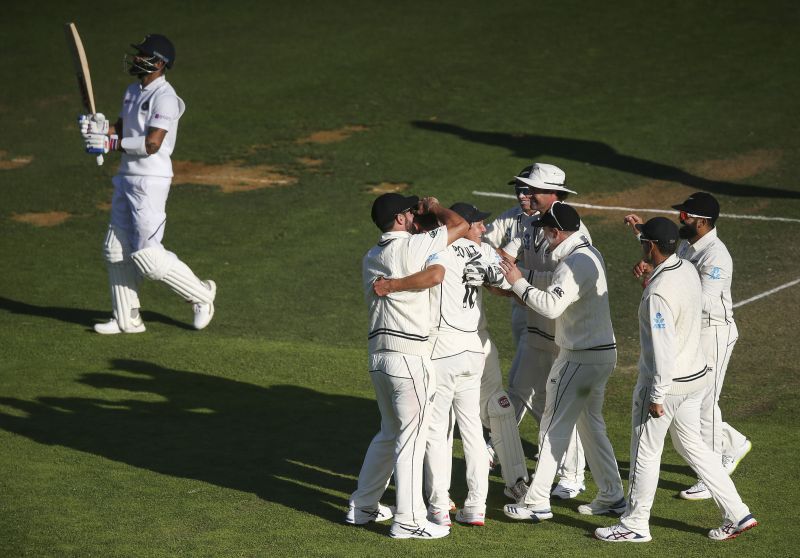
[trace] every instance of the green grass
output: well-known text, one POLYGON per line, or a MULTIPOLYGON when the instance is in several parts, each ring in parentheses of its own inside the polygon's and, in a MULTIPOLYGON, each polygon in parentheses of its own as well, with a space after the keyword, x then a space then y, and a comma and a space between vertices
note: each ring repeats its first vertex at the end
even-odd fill
MULTIPOLYGON (((611 518, 578 516, 575 503, 556 504, 555 520, 533 527, 503 517, 502 481, 492 476, 486 529, 455 528, 449 538, 428 543, 389 541, 387 527, 347 528, 340 521, 369 441, 380 420, 366 369, 366 318, 360 284, 360 258, 379 236, 369 219, 370 184, 408 182, 412 193, 437 195, 445 204, 465 199, 497 214, 511 202, 471 196, 473 190, 508 192, 507 178, 534 159, 562 165, 584 201, 611 195, 624 202, 636 188, 651 188, 650 208, 697 188, 715 192, 725 211, 800 218, 800 136, 795 115, 800 76, 793 70, 799 7, 789 2, 590 3, 374 2, 299 2, 271 5, 235 0, 147 6, 128 3, 19 3, 6 7, 0 25, 7 82, 0 95, 0 162, 25 155, 33 158, 29 165, 0 172, 0 341, 0 554, 7 556, 358 556, 586 554, 627 556, 666 552, 688 556, 791 556, 793 545, 799 436, 794 415, 800 347, 794 342, 800 289, 796 286, 737 310, 740 335, 721 400, 726 419, 753 440, 754 448, 733 476, 739 491, 763 525, 731 543, 711 543, 704 534, 721 521, 713 502, 684 503, 673 496, 694 479, 668 442, 652 519, 653 542, 643 547, 607 547, 587 536, 611 518), (170 195, 166 245, 219 288, 215 321, 201 333, 188 328, 190 309, 162 285, 146 283, 141 293, 148 330, 144 335, 105 338, 90 333, 91 324, 108 316, 109 304, 101 248, 114 161, 99 169, 82 153, 74 122, 80 107, 60 24, 75 19, 88 50, 100 110, 115 115, 127 78, 119 69, 124 48, 148 32, 163 32, 177 43, 177 64, 169 79, 187 103, 174 160, 274 165, 299 179, 295 185, 229 195, 209 186, 176 185, 170 195), (350 125, 368 128, 339 143, 298 145, 297 138, 350 125), (56 227, 37 227, 12 219, 17 214, 65 210, 73 217, 56 227), (323 160, 316 171, 296 162, 300 156, 323 160)), ((606 259, 620 360, 608 388, 605 418, 625 478, 629 455, 630 401, 638 352, 636 311, 641 290, 629 271, 639 252, 621 223, 622 213, 590 213, 585 220, 606 259)), ((741 300, 798 277, 797 224, 726 220, 719 227, 735 261, 734 300, 741 300)), ((488 317, 506 369, 512 357, 506 301, 490 300, 488 317)), ((464 499, 463 458, 457 442, 453 496, 464 499)), ((529 456, 537 431, 528 419, 521 428, 529 456)))

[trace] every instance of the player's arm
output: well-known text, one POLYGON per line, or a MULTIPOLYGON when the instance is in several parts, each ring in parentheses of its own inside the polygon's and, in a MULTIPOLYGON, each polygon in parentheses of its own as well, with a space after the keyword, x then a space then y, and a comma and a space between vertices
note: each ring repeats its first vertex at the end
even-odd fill
POLYGON ((635 227, 635 225, 644 223, 638 215, 634 214, 630 214, 624 217, 624 222, 630 229, 633 234, 638 237, 640 233, 635 227))
POLYGON ((419 211, 422 213, 430 213, 434 215, 440 223, 447 228, 447 246, 456 240, 463 237, 469 231, 469 224, 459 215, 453 211, 440 205, 437 199, 432 197, 420 199, 419 211))
POLYGON ((154 127, 149 127, 145 140, 145 150, 148 156, 157 153, 159 150, 167 133, 166 129, 154 127))
POLYGON ((505 260, 500 263, 507 281, 512 284, 512 289, 528 307, 546 318, 553 319, 561 315, 571 303, 578 299, 579 287, 569 266, 563 262, 559 264, 553 274, 552 283, 545 289, 538 289, 530 284, 522 275, 516 265, 505 260))
POLYGON ((424 290, 435 286, 441 284, 445 276, 445 269, 442 265, 434 264, 423 270, 402 278, 391 278, 379 277, 373 284, 373 290, 377 296, 385 296, 393 292, 416 290, 424 290))
POLYGON ((653 353, 653 365, 655 372, 650 400, 651 404, 663 405, 665 397, 671 386, 675 373, 676 337, 674 318, 671 309, 663 298, 657 295, 650 295, 646 301, 648 311, 653 353))
POLYGON ((702 309, 709 313, 721 299, 723 292, 731 287, 732 277, 732 260, 728 257, 726 258, 719 254, 719 257, 713 257, 704 262, 698 270, 701 282, 702 292, 702 309))

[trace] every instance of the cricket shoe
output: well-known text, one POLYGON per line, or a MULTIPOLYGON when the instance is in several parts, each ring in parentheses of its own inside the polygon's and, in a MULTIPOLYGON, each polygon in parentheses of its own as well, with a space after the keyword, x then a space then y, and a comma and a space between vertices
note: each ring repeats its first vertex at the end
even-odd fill
POLYGON ((405 524, 396 522, 391 525, 390 532, 391 538, 406 539, 410 538, 423 539, 435 539, 447 536, 450 532, 449 526, 441 526, 428 521, 424 521, 417 524, 405 524))
POLYGON ((535 510, 524 505, 518 504, 506 504, 503 509, 505 515, 510 518, 517 520, 528 520, 537 523, 553 518, 553 515, 550 509, 544 510, 535 510))
POLYGON ((746 439, 744 443, 737 449, 733 455, 722 454, 722 465, 727 474, 730 475, 734 472, 741 460, 749 453, 752 448, 752 443, 746 439))
POLYGON ((742 533, 757 526, 759 524, 752 514, 749 514, 737 523, 735 523, 728 521, 724 522, 722 526, 716 529, 709 531, 708 537, 713 540, 720 541, 734 539, 742 533))
POLYGON ((506 486, 504 489, 504 494, 509 498, 518 503, 521 502, 527 493, 529 488, 524 479, 519 479, 514 485, 510 487, 506 486))
POLYGON ((565 500, 573 498, 586 489, 584 484, 579 485, 562 479, 551 491, 551 496, 565 500))
POLYGON ((377 508, 357 508, 352 505, 350 506, 346 515, 345 522, 349 524, 358 525, 363 525, 372 522, 381 522, 392 518, 395 510, 394 506, 385 506, 379 503, 377 508))
POLYGON ((609 527, 597 528, 594 533, 596 538, 602 541, 611 542, 648 542, 652 540, 651 534, 643 534, 637 533, 626 528, 620 524, 609 527))
POLYGON ((712 497, 710 492, 702 480, 698 480, 696 484, 689 488, 680 492, 679 494, 680 498, 687 500, 700 500, 711 499, 712 497))
POLYGON ((485 526, 485 513, 471 512, 467 512, 462 509, 459 509, 456 514, 455 521, 461 524, 475 526, 485 526))
POLYGON ((442 526, 451 527, 451 520, 449 510, 443 510, 439 508, 432 506, 428 506, 427 519, 428 521, 437 525, 442 526))
POLYGON ((207 303, 203 302, 196 302, 192 305, 194 316, 193 325, 195 329, 200 330, 204 329, 209 324, 213 317, 214 313, 214 306, 213 302, 216 296, 217 288, 215 282, 209 279, 204 282, 211 292, 211 302, 207 303))
POLYGON ((126 330, 123 331, 119 326, 117 320, 113 318, 107 322, 95 324, 94 327, 94 331, 100 334, 106 335, 110 335, 124 333, 139 333, 147 331, 144 324, 140 316, 139 315, 136 319, 132 320, 132 326, 126 330))
POLYGON ((612 513, 619 515, 623 514, 625 512, 627 505, 626 500, 623 498, 612 504, 597 502, 596 500, 589 503, 578 506, 578 513, 585 515, 602 515, 612 513))

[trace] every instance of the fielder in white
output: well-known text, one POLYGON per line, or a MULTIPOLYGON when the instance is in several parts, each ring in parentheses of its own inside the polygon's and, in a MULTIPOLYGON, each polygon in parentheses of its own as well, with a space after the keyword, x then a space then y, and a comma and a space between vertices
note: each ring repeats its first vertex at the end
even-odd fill
POLYGON ((644 260, 653 270, 639 306, 639 326, 641 350, 639 362, 639 378, 633 394, 630 479, 628 504, 619 524, 606 528, 598 528, 595 533, 596 538, 609 542, 650 542, 649 518, 658 482, 661 456, 667 430, 671 434, 675 448, 700 476, 723 515, 723 524, 707 534, 714 541, 734 538, 744 531, 756 526, 757 522, 740 497, 717 455, 706 445, 700 433, 701 415, 709 368, 700 343, 701 327, 702 289, 697 272, 692 265, 674 254, 678 239, 678 227, 664 217, 656 217, 643 224, 637 224, 644 260))
MULTIPOLYGON (((702 326, 700 338, 704 353, 713 373, 709 375, 709 382, 701 410, 701 434, 708 447, 718 454, 726 471, 731 474, 753 446, 748 439, 723 419, 719 405, 719 399, 730 358, 738 337, 738 331, 733 316, 731 289, 733 270, 732 258, 725 245, 717 235, 716 223, 720 210, 718 201, 710 194, 698 191, 682 203, 671 207, 680 211, 681 227, 678 232, 683 241, 677 249, 678 257, 690 261, 699 272, 702 289, 702 326)), ((711 494, 701 479, 696 484, 680 492, 680 497, 689 500, 710 499, 711 494)), ((647 277, 652 271, 645 262, 640 262, 634 269, 634 274, 640 277, 647 277)), ((625 222, 631 225, 643 222, 637 215, 628 215, 625 222)))
POLYGON ((88 153, 95 154, 122 151, 118 174, 113 179, 114 188, 110 222, 103 249, 108 271, 112 302, 113 316, 109 322, 95 325, 94 330, 101 334, 138 333, 146 331, 141 317, 138 289, 142 277, 161 281, 193 305, 195 329, 204 329, 213 318, 216 284, 211 280, 201 281, 183 261, 162 246, 166 223, 166 203, 173 174, 171 156, 175 146, 179 120, 185 109, 184 103, 166 80, 165 71, 173 67, 176 49, 164 35, 150 34, 139 44, 132 45, 137 53, 127 59, 130 74, 140 79, 126 89, 118 120, 112 125, 101 113, 80 116, 79 125, 88 153))
POLYGON ((369 446, 359 476, 357 489, 351 496, 345 521, 354 525, 392 518, 392 510, 378 503, 394 473, 396 492, 396 509, 390 533, 391 537, 431 539, 449 535, 449 528, 429 522, 422 492, 423 465, 432 405, 435 399, 436 377, 429 355, 428 339, 431 326, 429 294, 427 290, 400 292, 381 297, 374 294, 373 283, 380 277, 401 277, 422 270, 430 256, 444 249, 467 232, 468 225, 460 216, 438 204, 434 198, 419 199, 392 193, 379 196, 372 206, 372 220, 383 233, 378 244, 369 250, 363 260, 362 277, 369 318, 369 370, 381 416, 381 429, 369 446), (414 234, 414 209, 422 213, 432 213, 444 225, 426 233, 414 234))
MULTIPOLYGON (((541 227, 535 225, 556 201, 562 201, 575 192, 565 186, 566 177, 563 170, 553 165, 536 162, 515 179, 515 188, 519 202, 526 200, 534 214, 521 217, 521 228, 516 229, 516 234, 502 249, 501 255, 510 261, 519 259, 525 269, 533 273, 552 272, 557 264, 551 254, 551 249, 541 227)), ((540 424, 545 404, 547 378, 558 352, 555 342, 555 321, 527 308, 527 335, 519 345, 509 373, 509 394, 514 405, 519 424, 528 410, 540 424)), ((581 443, 576 429, 559 469, 559 480, 552 492, 553 496, 563 499, 572 498, 585 489, 584 478, 585 460, 581 443)), ((591 236, 582 222, 580 232, 591 242, 591 236)), ((535 286, 545 287, 547 282, 535 286)))
POLYGON ((555 341, 559 351, 548 376, 546 403, 540 426, 538 464, 526 496, 521 502, 504 506, 505 515, 514 519, 538 522, 552 518, 550 502, 551 485, 577 425, 593 476, 598 486, 598 494, 590 504, 580 506, 579 511, 585 514, 620 513, 624 506, 623 489, 613 449, 607 436, 602 411, 606 383, 616 364, 616 344, 611 321, 604 260, 599 252, 580 231, 580 219, 573 207, 557 201, 535 224, 543 230, 557 264, 544 290, 532 286, 513 263, 504 260, 501 264, 506 278, 513 286, 513 291, 534 311, 555 321, 555 341))
MULTIPOLYGON (((445 268, 440 265, 431 265, 423 271, 404 278, 375 281, 374 288, 379 297, 395 291, 430 288, 438 285, 448 276, 453 284, 448 290, 454 297, 447 313, 463 311, 465 285, 461 283, 463 275, 475 303, 468 313, 472 319, 475 308, 479 314, 477 331, 485 358, 480 379, 480 420, 485 428, 489 429, 491 441, 502 465, 501 472, 506 485, 505 493, 515 501, 521 498, 527 490, 527 467, 513 408, 507 393, 503 388, 498 352, 488 333, 480 285, 509 289, 509 285, 498 275, 500 258, 490 245, 481 241, 481 233, 484 228, 483 219, 487 215, 470 204, 460 203, 451 206, 471 224, 466 238, 472 241, 471 251, 477 249, 478 254, 463 266, 461 272, 457 269, 451 270, 445 275, 445 268)), ((429 516, 441 522, 449 522, 449 516, 442 512, 447 502, 444 494, 439 494, 429 516)), ((450 484, 451 459, 436 468, 442 471, 439 477, 447 480, 448 488, 450 484)), ((456 519, 466 519, 465 523, 479 524, 463 511, 456 519)), ((452 447, 452 427, 448 432, 447 447, 452 447)), ((468 477, 477 478, 470 474, 468 464, 468 477)), ((459 243, 467 243, 463 238, 459 243)))

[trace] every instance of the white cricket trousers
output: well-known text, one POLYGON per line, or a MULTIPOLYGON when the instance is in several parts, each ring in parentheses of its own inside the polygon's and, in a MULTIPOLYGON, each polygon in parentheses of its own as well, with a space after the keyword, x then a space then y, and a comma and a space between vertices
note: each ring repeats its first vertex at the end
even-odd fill
POLYGON ((359 508, 375 508, 386 489, 394 471, 396 494, 396 510, 393 521, 405 524, 416 524, 425 520, 427 511, 423 498, 423 465, 431 412, 431 405, 436 389, 436 377, 429 358, 395 352, 380 352, 369 356, 369 370, 381 416, 381 429, 372 440, 368 449, 359 475, 357 489, 350 497, 350 504, 359 508))
POLYGON ((704 441, 714 453, 732 455, 746 443, 746 437, 730 425, 722 420, 722 415, 719 405, 719 399, 732 351, 738 338, 738 331, 735 323, 723 326, 712 326, 701 329, 701 344, 707 360, 714 372, 709 379, 709 383, 701 409, 701 433, 704 441))
MULTIPOLYGON (((540 424, 540 437, 542 429, 541 423, 546 404, 547 390, 547 381, 556 360, 556 353, 545 349, 535 347, 524 341, 518 346, 514 361, 509 372, 509 396, 516 412, 517 423, 520 424, 528 410, 540 424)), ((584 471, 586 463, 584 449, 576 429, 571 435, 570 442, 558 470, 559 479, 580 486, 584 484, 585 475, 584 471)), ((527 332, 527 336, 536 335, 527 332)))
POLYGON ((631 462, 627 511, 621 517, 621 523, 627 528, 640 534, 649 534, 649 518, 657 487, 664 441, 667 431, 671 434, 674 447, 683 458, 698 474, 708 488, 724 519, 736 523, 750 513, 748 508, 742 501, 732 481, 723 468, 720 458, 704 443, 699 430, 701 409, 705 390, 701 389, 690 394, 667 395, 663 404, 664 415, 658 418, 649 417, 649 408, 652 387, 637 384, 633 394, 632 417, 631 462))
POLYGON ((172 178, 123 175, 115 175, 112 180, 114 187, 110 220, 111 225, 122 230, 130 243, 130 253, 149 247, 161 246, 166 226, 166 204, 172 178))
POLYGON ((426 477, 430 483, 430 504, 444 513, 449 513, 449 494, 452 466, 452 446, 449 439, 452 432, 451 408, 458 426, 462 441, 466 464, 467 496, 463 506, 465 511, 472 513, 485 513, 488 490, 489 466, 480 415, 480 388, 484 362, 484 353, 465 352, 457 355, 433 360, 433 365, 436 371, 436 396, 434 401, 426 452, 426 477))
POLYGON ((602 410, 606 383, 615 366, 615 362, 589 364, 569 359, 579 352, 562 351, 555 360, 547 381, 547 402, 540 426, 539 447, 539 458, 536 470, 532 476, 530 487, 524 501, 525 505, 538 510, 549 510, 551 484, 558 470, 561 461, 572 439, 576 426, 583 443, 593 477, 598 487, 597 501, 610 504, 620 500, 624 495, 622 484, 614 452, 607 435, 602 410))

